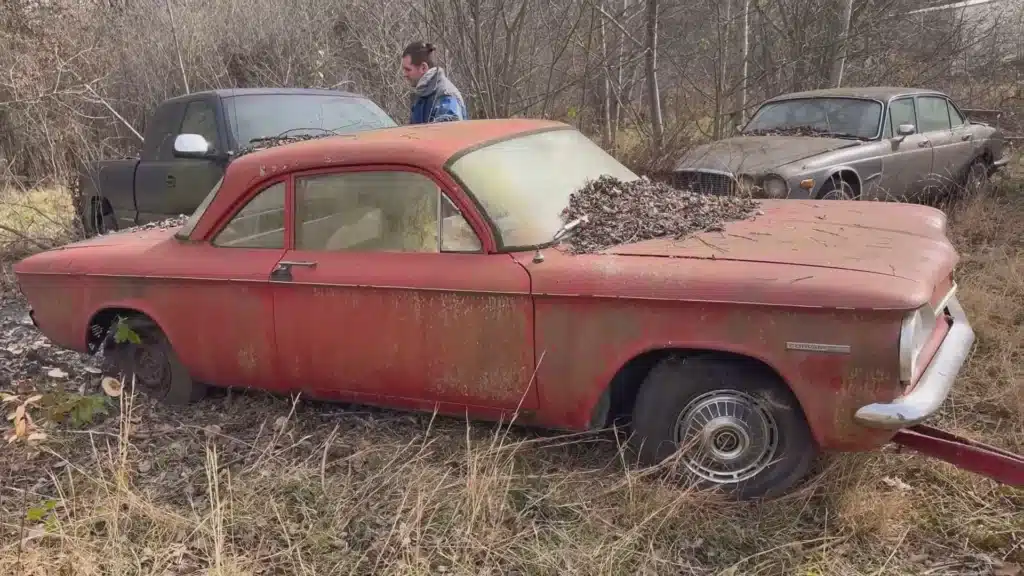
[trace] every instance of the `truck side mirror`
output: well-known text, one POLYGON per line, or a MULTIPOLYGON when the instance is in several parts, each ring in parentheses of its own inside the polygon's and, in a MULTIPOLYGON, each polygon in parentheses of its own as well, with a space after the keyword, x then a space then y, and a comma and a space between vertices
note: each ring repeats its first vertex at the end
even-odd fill
POLYGON ((174 156, 182 158, 210 159, 213 155, 213 146, 202 135, 185 133, 187 134, 180 134, 175 138, 174 145, 174 156))
POLYGON ((900 124, 897 129, 897 134, 901 137, 906 137, 912 135, 916 133, 916 127, 912 124, 907 123, 905 124, 900 124))

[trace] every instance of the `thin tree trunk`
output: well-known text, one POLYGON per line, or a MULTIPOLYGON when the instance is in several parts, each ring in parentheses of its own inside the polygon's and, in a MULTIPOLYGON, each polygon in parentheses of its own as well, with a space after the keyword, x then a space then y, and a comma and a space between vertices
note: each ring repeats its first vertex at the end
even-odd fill
POLYGON ((750 21, 749 16, 750 0, 744 0, 743 15, 742 67, 742 79, 740 105, 740 121, 743 126, 747 121, 748 92, 749 80, 750 40, 750 21))
MULTIPOLYGON (((611 149, 613 135, 612 130, 612 118, 611 113, 612 101, 610 71, 610 64, 606 31, 605 19, 600 17, 599 32, 599 39, 601 47, 601 58, 603 71, 602 78, 602 130, 604 143, 606 148, 611 149)), ((604 0, 600 0, 601 4, 601 10, 604 10, 604 0)))
POLYGON ((840 30, 830 76, 830 85, 836 88, 841 87, 847 51, 847 47, 850 25, 852 14, 853 0, 840 0, 840 30))
POLYGON ((646 72, 648 87, 648 94, 653 141, 653 145, 656 152, 660 152, 663 142, 664 129, 657 75, 658 23, 658 10, 659 6, 657 0, 646 0, 647 18, 646 27, 647 31, 646 64, 646 72))

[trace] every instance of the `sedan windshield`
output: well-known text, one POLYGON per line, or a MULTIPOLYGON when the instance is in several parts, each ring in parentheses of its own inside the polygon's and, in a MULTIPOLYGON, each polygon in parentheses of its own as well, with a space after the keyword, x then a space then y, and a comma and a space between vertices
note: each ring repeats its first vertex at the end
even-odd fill
POLYGON ((815 135, 870 140, 877 136, 882 112, 882 105, 878 102, 866 99, 846 98, 806 98, 769 103, 761 107, 742 132, 747 135, 781 134, 786 135, 815 135))
POLYGON ((478 201, 497 229, 500 245, 506 248, 526 249, 550 242, 563 224, 561 213, 567 206, 571 194, 588 182, 606 174, 624 181, 636 180, 638 176, 581 133, 573 129, 559 129, 525 135, 493 143, 467 153, 452 164, 451 171, 478 201))
POLYGON ((329 131, 340 134, 396 126, 396 122, 371 100, 362 97, 313 94, 265 94, 234 96, 224 99, 225 115, 237 145, 243 147, 251 143, 253 139, 283 136, 296 136, 305 134, 322 135, 329 131))

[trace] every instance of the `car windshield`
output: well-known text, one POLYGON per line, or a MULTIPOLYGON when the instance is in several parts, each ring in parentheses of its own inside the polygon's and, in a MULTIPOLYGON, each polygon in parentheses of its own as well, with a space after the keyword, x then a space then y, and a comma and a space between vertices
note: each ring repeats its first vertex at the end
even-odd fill
POLYGON ((878 102, 870 100, 853 98, 805 98, 769 103, 762 106, 744 129, 743 133, 747 135, 765 135, 769 134, 825 136, 862 139, 872 139, 877 136, 882 112, 882 105, 878 102))
POLYGON ((525 249, 551 242, 555 234, 564 224, 560 214, 567 207, 570 195, 588 182, 606 174, 625 181, 635 180, 639 177, 581 133, 573 129, 560 129, 534 133, 496 142, 469 152, 455 161, 449 169, 479 202, 497 230, 500 245, 506 248, 525 249))
POLYGON ((198 222, 209 206, 216 195, 223 181, 223 177, 217 181, 217 182, 191 215, 183 226, 175 233, 175 237, 181 240, 188 240, 198 222))
POLYGON ((341 134, 386 127, 392 127, 398 125, 391 117, 371 100, 362 97, 313 94, 268 94, 232 96, 224 99, 225 115, 237 145, 242 148, 255 139, 286 135, 295 136, 304 134, 321 135, 328 131, 341 134))

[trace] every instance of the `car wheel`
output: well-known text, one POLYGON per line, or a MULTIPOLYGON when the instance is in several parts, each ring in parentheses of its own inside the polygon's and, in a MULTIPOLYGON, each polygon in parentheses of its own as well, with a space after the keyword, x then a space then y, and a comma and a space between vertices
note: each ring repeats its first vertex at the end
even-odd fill
POLYGON ((856 195, 852 185, 845 181, 839 178, 833 177, 823 184, 822 188, 818 194, 818 199, 827 200, 853 200, 856 195))
POLYGON ((977 159, 972 163, 968 169, 964 185, 965 195, 969 198, 974 197, 986 191, 989 181, 989 169, 987 163, 981 159, 977 159))
POLYGON ((633 411, 633 433, 630 442, 642 465, 657 465, 679 452, 679 466, 672 468, 698 488, 719 488, 739 499, 773 497, 788 490, 807 473, 818 451, 801 408, 790 390, 770 371, 741 361, 709 357, 670 357, 660 362, 649 372, 639 392, 633 411))
POLYGON ((112 214, 105 214, 103 208, 103 200, 93 199, 96 201, 90 201, 89 206, 86 210, 87 218, 84 223, 84 230, 87 237, 103 234, 117 230, 116 220, 112 214))
MULTIPOLYGON (((134 375, 136 387, 149 397, 169 404, 182 405, 198 401, 205 396, 206 387, 192 379, 161 329, 154 323, 146 318, 132 317, 124 320, 125 325, 138 337, 139 342, 117 342, 111 337, 105 349, 105 354, 110 357, 129 383, 134 375)), ((112 331, 116 331, 116 321, 112 331)))

